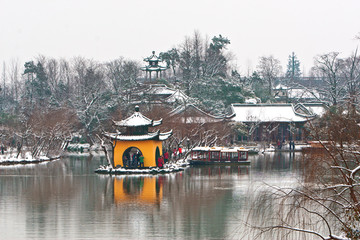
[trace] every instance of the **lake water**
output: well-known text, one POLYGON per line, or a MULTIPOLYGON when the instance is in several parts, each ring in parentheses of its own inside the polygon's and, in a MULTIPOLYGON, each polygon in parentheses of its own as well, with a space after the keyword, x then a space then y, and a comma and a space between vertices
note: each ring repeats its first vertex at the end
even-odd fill
MULTIPOLYGON (((279 186, 296 186, 301 176, 299 166, 302 156, 287 153, 250 156, 252 163, 248 166, 216 166, 188 167, 185 171, 166 175, 118 176, 98 175, 93 172, 101 164, 105 164, 105 159, 98 157, 66 157, 56 161, 38 164, 10 166, 0 166, 0 239, 254 239, 255 233, 243 223, 245 222, 255 225, 263 220, 264 215, 274 214, 269 207, 253 210, 253 203, 260 195, 267 184, 279 186)), ((257 239, 272 239, 263 235, 257 239)))

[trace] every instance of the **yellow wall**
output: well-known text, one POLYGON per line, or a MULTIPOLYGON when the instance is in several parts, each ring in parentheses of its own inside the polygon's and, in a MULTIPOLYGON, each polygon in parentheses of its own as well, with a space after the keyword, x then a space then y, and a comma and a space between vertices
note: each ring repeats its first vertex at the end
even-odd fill
POLYGON ((144 157, 144 167, 156 167, 156 158, 155 160, 156 149, 158 146, 160 153, 161 156, 162 154, 162 141, 151 140, 141 141, 120 141, 118 139, 114 150, 114 164, 115 168, 118 165, 123 166, 122 156, 126 149, 130 147, 135 147, 139 149, 143 155, 144 157))

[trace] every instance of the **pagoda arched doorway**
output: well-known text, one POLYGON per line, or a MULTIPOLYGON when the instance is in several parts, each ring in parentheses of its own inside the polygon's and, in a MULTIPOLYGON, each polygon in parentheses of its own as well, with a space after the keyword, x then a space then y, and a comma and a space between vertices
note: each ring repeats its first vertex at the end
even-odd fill
POLYGON ((159 166, 158 160, 161 155, 160 156, 160 152, 159 147, 157 147, 155 153, 156 166, 159 166))
POLYGON ((124 152, 122 158, 123 162, 123 166, 126 167, 136 168, 140 166, 139 158, 142 154, 142 152, 136 147, 128 147, 124 152))

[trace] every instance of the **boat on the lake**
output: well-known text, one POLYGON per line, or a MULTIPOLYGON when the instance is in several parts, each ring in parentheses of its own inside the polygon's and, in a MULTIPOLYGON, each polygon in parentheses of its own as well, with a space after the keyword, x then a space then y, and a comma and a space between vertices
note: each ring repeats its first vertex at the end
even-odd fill
POLYGON ((242 147, 235 147, 231 148, 221 147, 194 147, 191 152, 189 161, 191 165, 212 164, 236 164, 251 163, 248 159, 249 150, 242 147))

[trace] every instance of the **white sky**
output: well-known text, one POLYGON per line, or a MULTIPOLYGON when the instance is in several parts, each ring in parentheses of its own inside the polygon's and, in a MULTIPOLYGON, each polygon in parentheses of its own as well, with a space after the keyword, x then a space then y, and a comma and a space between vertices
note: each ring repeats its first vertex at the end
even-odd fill
POLYGON ((313 64, 314 56, 332 51, 342 52, 341 57, 348 57, 360 42, 354 38, 360 31, 360 0, 225 0, 221 1, 209 0, 158 0, 154 1, 132 0, 0 0, 0 61, 8 63, 13 60, 18 60, 21 64, 36 57, 40 54, 49 57, 69 59, 76 56, 81 56, 100 61, 112 60, 122 56, 129 59, 140 61, 151 54, 152 49, 157 52, 166 51, 182 43, 185 37, 193 34, 196 29, 204 36, 212 37, 219 34, 228 37, 231 42, 228 49, 235 54, 237 66, 242 74, 246 74, 248 68, 255 68, 260 56, 271 54, 280 60, 285 69, 288 56, 294 51, 307 72, 313 64))

